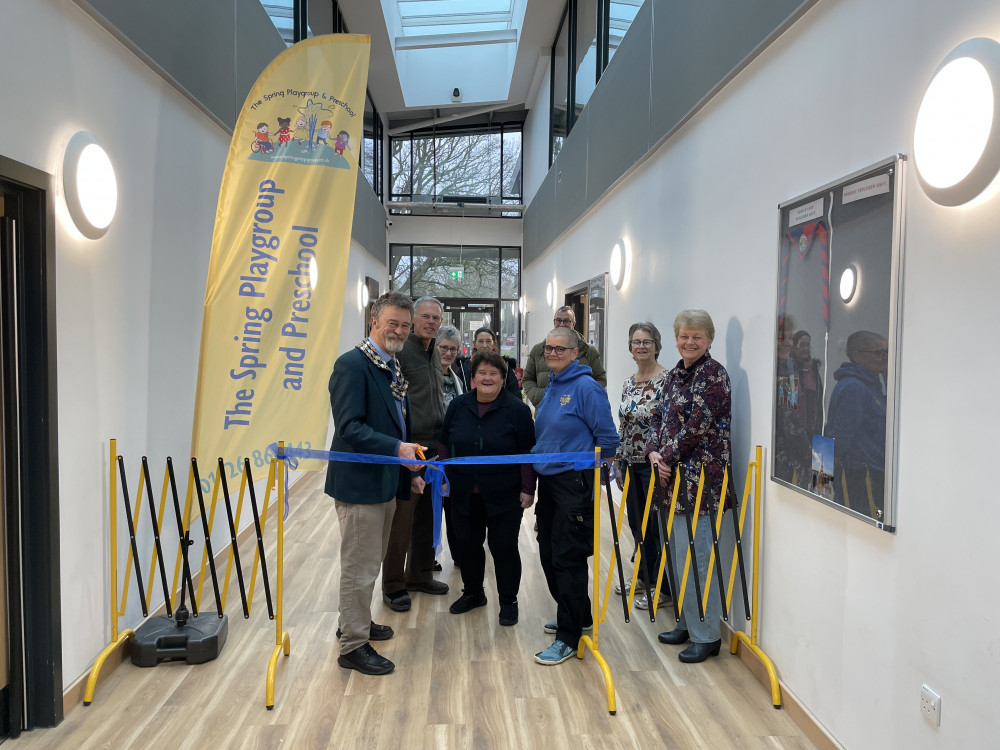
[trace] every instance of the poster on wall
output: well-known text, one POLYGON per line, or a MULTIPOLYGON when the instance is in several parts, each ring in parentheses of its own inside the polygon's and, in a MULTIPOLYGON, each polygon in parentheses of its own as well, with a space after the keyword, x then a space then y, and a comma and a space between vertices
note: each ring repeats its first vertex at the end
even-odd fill
MULTIPOLYGON (((235 127, 220 190, 205 294, 191 454, 197 457, 205 492, 216 482, 220 456, 229 481, 238 478, 247 458, 255 474, 266 476, 270 444, 281 440, 301 448, 324 449, 329 420, 328 383, 338 346, 346 289, 346 278, 365 101, 370 42, 367 35, 336 34, 312 37, 284 50, 263 71, 249 93, 235 127)), ((322 468, 320 461, 299 468, 322 468)))
POLYGON ((774 481, 885 530, 895 531, 896 424, 898 405, 902 263, 902 170, 906 157, 898 155, 779 205, 777 300, 774 355, 775 360, 771 476, 774 481))

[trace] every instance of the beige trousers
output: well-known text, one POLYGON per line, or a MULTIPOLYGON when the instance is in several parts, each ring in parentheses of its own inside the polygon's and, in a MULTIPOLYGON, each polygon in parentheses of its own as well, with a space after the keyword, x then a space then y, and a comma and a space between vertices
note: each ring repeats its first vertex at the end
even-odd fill
POLYGON ((371 622, 371 605, 375 582, 388 546, 389 536, 397 500, 393 499, 386 503, 368 504, 355 504, 335 501, 342 536, 340 555, 341 572, 340 581, 339 626, 342 632, 340 640, 342 654, 347 654, 368 642, 371 622))

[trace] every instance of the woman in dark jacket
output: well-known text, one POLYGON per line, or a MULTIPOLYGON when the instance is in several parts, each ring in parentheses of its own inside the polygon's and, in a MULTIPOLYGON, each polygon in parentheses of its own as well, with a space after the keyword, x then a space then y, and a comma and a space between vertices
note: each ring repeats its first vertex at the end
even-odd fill
MULTIPOLYGON (((530 465, 470 465, 448 466, 452 515, 462 563, 463 595, 449 607, 452 614, 461 614, 488 603, 484 592, 485 558, 483 544, 487 539, 494 562, 500 606, 499 623, 507 626, 516 624, 518 617, 517 595, 521 576, 521 563, 518 547, 518 537, 523 511, 532 505, 534 497, 534 475, 530 465)), ((535 443, 533 422, 528 406, 503 388, 507 368, 503 358, 495 352, 477 351, 471 360, 471 375, 475 390, 452 399, 445 417, 439 451, 440 458, 476 456, 527 454, 535 443)))
MULTIPOLYGON (((489 351, 500 354, 498 343, 495 333, 487 327, 481 327, 475 333, 473 343, 475 351, 489 351)), ((517 366, 516 361, 512 358, 501 355, 507 369, 505 378, 504 387, 516 397, 522 400, 522 392, 515 370, 517 366)), ((475 387, 472 383, 471 361, 467 359, 460 358, 456 363, 463 375, 465 382, 466 390, 470 390, 475 387)))

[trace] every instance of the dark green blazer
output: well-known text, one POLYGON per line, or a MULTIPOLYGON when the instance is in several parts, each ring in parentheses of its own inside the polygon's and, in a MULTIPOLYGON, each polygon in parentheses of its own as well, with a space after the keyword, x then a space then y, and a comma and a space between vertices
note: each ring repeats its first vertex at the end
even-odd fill
MULTIPOLYGON (((330 450, 334 452, 360 453, 395 456, 398 443, 404 439, 404 433, 390 385, 391 379, 388 373, 377 368, 359 349, 353 348, 336 359, 329 383, 331 407, 335 430, 330 450)), ((340 462, 331 461, 328 465, 325 492, 340 501, 356 504, 388 503, 393 497, 409 497, 410 471, 401 466, 340 462)), ((410 431, 407 417, 406 435, 410 431)))

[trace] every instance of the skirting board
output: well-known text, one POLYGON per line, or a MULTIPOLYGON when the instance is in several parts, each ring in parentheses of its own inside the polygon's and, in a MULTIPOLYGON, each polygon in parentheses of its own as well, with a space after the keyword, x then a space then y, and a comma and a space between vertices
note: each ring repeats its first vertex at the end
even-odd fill
MULTIPOLYGON (((816 718, 779 679, 781 693, 782 707, 793 721, 819 750, 845 750, 843 746, 833 738, 816 718)), ((767 690, 770 697, 771 684, 765 665, 756 654, 739 641, 736 655, 756 678, 767 690)), ((730 643, 735 631, 728 623, 722 622, 724 644, 730 643)))
MULTIPOLYGON (((70 711, 83 703, 83 698, 90 673, 89 669, 64 690, 63 701, 63 713, 64 719, 70 711)), ((96 701, 101 685, 111 674, 128 656, 127 645, 129 641, 125 641, 108 656, 98 677, 94 697, 96 701)), ((249 524, 237 537, 237 544, 241 545, 256 534, 254 524, 249 524)), ((227 561, 228 547, 215 554, 215 561, 217 566, 223 565, 227 561)), ((290 488, 290 492, 301 482, 311 477, 309 472, 304 472, 290 488)), ((161 604, 155 611, 150 612, 150 616, 165 614, 165 605, 161 604)), ((194 582, 197 587, 197 579, 195 575, 194 582)))

